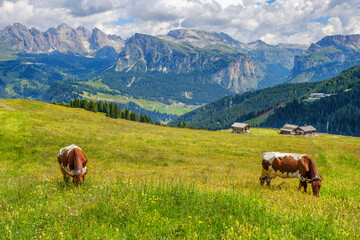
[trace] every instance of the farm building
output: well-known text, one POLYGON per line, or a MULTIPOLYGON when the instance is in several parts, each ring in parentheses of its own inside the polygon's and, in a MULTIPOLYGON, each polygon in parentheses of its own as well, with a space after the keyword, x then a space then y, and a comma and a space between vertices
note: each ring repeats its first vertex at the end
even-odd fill
POLYGON ((333 94, 318 93, 310 93, 310 99, 318 99, 330 96, 333 94))
POLYGON ((233 130, 232 132, 235 133, 245 133, 250 132, 250 125, 245 123, 238 123, 236 122, 231 126, 233 130))
POLYGON ((300 127, 296 125, 286 124, 280 129, 280 134, 294 134, 296 133, 296 129, 297 129, 300 127))
POLYGON ((302 126, 296 129, 296 134, 299 135, 310 135, 314 134, 317 130, 317 129, 310 125, 304 125, 306 126, 302 126))

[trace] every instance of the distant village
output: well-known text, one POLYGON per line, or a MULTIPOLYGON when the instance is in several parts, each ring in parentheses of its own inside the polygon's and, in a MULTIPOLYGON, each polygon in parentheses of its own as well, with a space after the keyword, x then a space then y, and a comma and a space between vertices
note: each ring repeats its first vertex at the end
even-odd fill
MULTIPOLYGON (((279 134, 290 135, 314 135, 317 131, 317 129, 310 125, 307 125, 301 126, 289 124, 285 124, 280 130, 279 134)), ((231 126, 232 130, 232 133, 250 133, 250 125, 246 123, 240 123, 236 122, 231 126)))

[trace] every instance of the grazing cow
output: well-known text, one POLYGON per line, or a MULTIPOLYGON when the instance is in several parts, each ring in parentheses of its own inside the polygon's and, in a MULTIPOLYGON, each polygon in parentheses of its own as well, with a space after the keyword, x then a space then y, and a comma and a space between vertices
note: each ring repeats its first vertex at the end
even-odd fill
POLYGON ((87 159, 85 155, 81 149, 75 145, 70 145, 70 146, 62 148, 59 152, 57 156, 58 161, 59 165, 64 177, 64 180, 67 182, 71 176, 73 179, 73 183, 77 186, 82 183, 85 179, 85 176, 88 172, 86 164, 87 164, 87 159))
POLYGON ((265 152, 262 156, 262 173, 260 179, 260 184, 264 186, 265 180, 269 186, 272 179, 278 176, 284 178, 300 178, 299 191, 303 186, 305 193, 307 188, 307 182, 312 183, 313 195, 318 197, 321 186, 321 181, 323 180, 323 176, 320 177, 316 168, 313 160, 308 156, 304 154, 289 153, 269 152, 265 152))

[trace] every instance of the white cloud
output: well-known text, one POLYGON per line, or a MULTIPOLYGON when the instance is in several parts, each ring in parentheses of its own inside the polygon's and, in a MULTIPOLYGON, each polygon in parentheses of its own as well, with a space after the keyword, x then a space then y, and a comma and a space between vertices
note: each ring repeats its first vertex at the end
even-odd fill
POLYGON ((25 0, 23 1, 12 2, 8 1, 4 1, 0 9, 0 22, 7 22, 11 21, 11 23, 18 22, 26 22, 29 17, 33 17, 34 13, 34 9, 32 5, 29 5, 27 1, 25 0))
POLYGON ((343 24, 340 18, 336 17, 335 17, 328 19, 328 23, 324 28, 323 26, 322 30, 325 35, 332 35, 339 34, 343 32, 343 28, 342 26, 343 24))
POLYGON ((124 38, 129 37, 137 32, 155 35, 162 34, 176 28, 194 28, 219 32, 225 32, 237 39, 244 42, 249 42, 261 39, 269 43, 275 44, 280 42, 299 43, 310 43, 316 41, 329 34, 354 34, 360 32, 359 20, 360 12, 360 3, 356 0, 276 0, 270 4, 268 0, 59 0, 55 1, 41 0, 0 0, 0 28, 18 22, 31 27, 36 27, 45 30, 50 27, 55 27, 63 22, 73 27, 82 25, 90 29, 97 27, 106 32, 117 34, 124 38), (127 21, 118 21, 123 18, 127 21))

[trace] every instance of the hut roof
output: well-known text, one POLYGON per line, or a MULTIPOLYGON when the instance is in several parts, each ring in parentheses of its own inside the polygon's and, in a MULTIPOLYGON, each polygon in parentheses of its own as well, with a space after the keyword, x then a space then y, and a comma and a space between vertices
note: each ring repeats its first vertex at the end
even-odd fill
POLYGON ((235 128, 233 127, 240 128, 245 128, 247 126, 251 126, 249 124, 243 123, 238 123, 236 122, 230 127, 235 128))
POLYGON ((296 129, 297 128, 299 127, 296 125, 286 124, 279 130, 286 131, 292 131, 296 129))
POLYGON ((303 126, 299 127, 300 129, 301 130, 305 132, 310 132, 317 131, 317 129, 310 125, 306 125, 308 126, 303 126))

